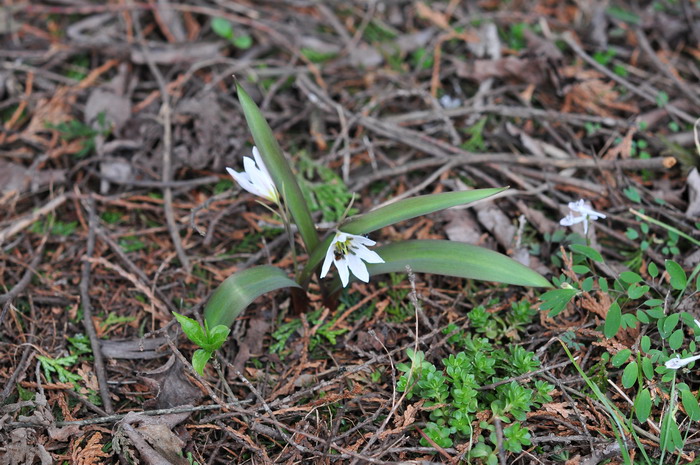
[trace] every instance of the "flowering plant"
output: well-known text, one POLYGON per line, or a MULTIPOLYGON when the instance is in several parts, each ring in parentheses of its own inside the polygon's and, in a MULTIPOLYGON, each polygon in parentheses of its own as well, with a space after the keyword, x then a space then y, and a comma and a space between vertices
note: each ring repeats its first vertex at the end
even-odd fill
MULTIPOLYGON (((293 278, 280 268, 268 265, 257 266, 239 271, 225 279, 208 301, 204 311, 204 319, 209 327, 230 326, 237 317, 253 300, 267 292, 288 287, 298 294, 306 291, 314 274, 318 277, 318 283, 325 302, 332 305, 334 295, 348 285, 353 276, 362 282, 368 282, 370 277, 378 274, 404 271, 408 265, 414 272, 433 273, 451 276, 500 282, 525 286, 550 287, 550 283, 538 273, 510 258, 497 252, 467 244, 445 240, 412 240, 390 243, 371 249, 375 242, 364 235, 396 223, 447 208, 471 203, 497 194, 505 188, 480 189, 420 196, 401 200, 360 215, 345 218, 339 222, 334 230, 324 236, 320 236, 292 170, 258 107, 238 83, 238 96, 255 143, 253 158, 246 157, 243 161, 245 171, 239 172, 229 168, 229 172, 243 189, 274 204, 285 224, 291 248, 296 247, 291 222, 295 225, 308 258, 303 266, 296 266, 293 278), (322 279, 331 272, 331 265, 335 265, 339 276, 329 283, 322 279)), ((305 299, 293 299, 296 305, 305 299)), ((298 313, 305 308, 296 308, 298 313)))

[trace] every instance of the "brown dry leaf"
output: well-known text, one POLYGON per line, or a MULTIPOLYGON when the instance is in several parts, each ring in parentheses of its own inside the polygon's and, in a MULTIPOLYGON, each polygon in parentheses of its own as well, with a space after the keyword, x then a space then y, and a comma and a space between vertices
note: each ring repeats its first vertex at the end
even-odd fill
POLYGON ((633 137, 637 130, 636 127, 630 127, 622 141, 617 145, 609 149, 606 154, 604 154, 602 158, 606 160, 614 160, 619 158, 626 159, 630 157, 631 153, 633 137))
MULTIPOLYGON (((149 57, 157 64, 162 64, 169 65, 214 59, 222 57, 219 51, 222 43, 191 43, 171 44, 163 43, 159 44, 151 45, 148 51, 149 57)), ((131 61, 135 64, 143 65, 147 64, 147 60, 142 50, 138 47, 131 50, 131 61)))
POLYGON ((202 393, 199 388, 195 387, 190 381, 184 373, 184 367, 181 362, 173 357, 172 362, 166 363, 167 367, 160 376, 154 377, 160 387, 156 400, 155 408, 170 408, 185 405, 194 405, 201 399, 202 393))
POLYGON ((421 400, 417 403, 408 405, 403 415, 404 416, 397 416, 395 420, 395 425, 397 429, 401 428, 405 428, 411 425, 415 422, 416 416, 421 409, 424 401, 421 400))
POLYGON ((72 456, 72 463, 76 465, 86 465, 102 463, 102 459, 108 458, 112 455, 101 450, 104 446, 102 439, 102 433, 97 432, 89 438, 85 446, 74 450, 72 456))
POLYGON ((244 371, 244 366, 251 356, 258 355, 263 353, 263 345, 264 337, 270 330, 272 321, 264 316, 261 311, 258 311, 255 316, 248 321, 247 329, 245 337, 239 342, 239 349, 233 363, 234 367, 240 372, 244 371))
POLYGON ((0 160, 0 192, 5 193, 14 192, 22 194, 30 190, 36 192, 46 186, 50 186, 65 183, 66 178, 65 174, 65 170, 48 170, 36 171, 28 169, 21 165, 4 160, 0 160))
POLYGON ((548 70, 549 64, 545 58, 521 58, 511 56, 493 60, 481 59, 483 60, 474 60, 468 63, 462 62, 455 62, 456 70, 456 74, 460 77, 477 81, 481 81, 491 78, 511 79, 516 81, 539 85, 546 83, 549 78, 549 74, 548 70))
POLYGON ((685 212, 687 218, 696 219, 700 216, 700 174, 697 168, 693 168, 688 175, 686 181, 688 188, 688 205, 685 212))
POLYGON ((182 455, 182 449, 185 444, 182 440, 173 433, 168 425, 162 424, 155 424, 149 423, 138 426, 137 430, 156 451, 163 457, 169 461, 174 465, 189 465, 189 462, 182 455))
POLYGON ((639 113, 639 108, 634 104, 621 101, 620 94, 615 88, 615 81, 605 81, 601 74, 593 70, 584 71, 577 67, 565 67, 561 74, 576 79, 576 82, 565 88, 565 101, 561 112, 587 112, 599 116, 612 117, 616 116, 615 110, 631 113, 639 113))
POLYGON ((33 429, 25 428, 18 428, 11 431, 9 442, 5 442, 5 453, 0 459, 0 465, 33 465, 38 457, 40 461, 41 465, 50 465, 54 462, 51 456, 42 445, 37 443, 36 433, 33 429))
POLYGON ((58 87, 50 99, 43 98, 38 101, 33 116, 25 130, 23 132, 23 136, 31 140, 39 140, 38 133, 47 131, 47 125, 56 125, 71 120, 70 110, 76 99, 76 94, 66 87, 58 87))
POLYGON ((458 209, 448 209, 442 212, 441 216, 447 220, 447 223, 444 227, 445 233, 449 239, 453 241, 462 242, 475 245, 480 243, 481 239, 481 229, 470 211, 458 209))
POLYGON ((545 411, 556 414, 560 416, 565 419, 574 414, 573 410, 571 410, 570 404, 567 402, 555 403, 557 402, 553 402, 542 405, 542 407, 545 411))

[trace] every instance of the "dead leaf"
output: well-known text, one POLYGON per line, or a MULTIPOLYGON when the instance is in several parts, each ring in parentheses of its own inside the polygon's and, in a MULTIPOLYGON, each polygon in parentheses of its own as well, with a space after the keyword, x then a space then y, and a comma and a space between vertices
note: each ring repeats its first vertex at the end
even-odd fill
POLYGON ((124 95, 120 95, 107 88, 96 88, 91 91, 86 103, 84 113, 86 123, 97 130, 101 130, 108 128, 117 134, 130 118, 132 113, 130 99, 124 95), (101 127, 103 121, 105 127, 101 127))
POLYGON ((249 360, 251 356, 257 355, 263 353, 263 346, 264 336, 269 333, 271 326, 271 320, 258 312, 254 317, 249 320, 245 336, 240 342, 238 352, 234 360, 233 365, 239 372, 243 372, 245 364, 249 360))
POLYGON ((572 411, 571 406, 569 402, 565 402, 557 403, 553 402, 542 405, 542 407, 545 411, 556 414, 560 416, 565 419, 574 414, 573 409, 572 411))
MULTIPOLYGON (((164 43, 150 46, 147 52, 152 60, 157 64, 162 64, 169 65, 183 63, 187 63, 204 60, 209 60, 221 57, 219 50, 221 47, 221 43, 212 43, 204 42, 202 43, 188 43, 170 44, 164 43)), ((131 62, 142 65, 147 64, 145 55, 140 47, 134 47, 131 51, 131 62)))
POLYGON ((102 463, 102 459, 110 457, 111 454, 102 451, 104 444, 102 441, 102 433, 97 432, 91 436, 84 447, 75 449, 72 455, 72 463, 76 465, 86 465, 102 463))
POLYGON ((199 388, 195 387, 190 381, 184 373, 184 367, 180 361, 173 356, 170 361, 165 364, 168 367, 163 372, 150 377, 155 380, 159 388, 158 394, 155 400, 155 408, 170 408, 185 405, 194 405, 202 398, 202 394, 199 388))
POLYGON ((76 94, 71 92, 69 88, 65 87, 59 87, 52 95, 50 99, 43 98, 38 101, 32 117, 27 127, 23 132, 23 136, 32 140, 39 140, 38 133, 47 131, 47 125, 56 125, 71 120, 70 110, 76 99, 76 94))
POLYGON ((162 424, 143 424, 136 429, 157 452, 166 459, 175 465, 189 465, 189 462, 182 455, 182 449, 186 444, 173 433, 168 425, 162 424))
POLYGON ((476 81, 482 81, 491 78, 498 78, 511 80, 539 85, 546 83, 549 76, 548 68, 549 64, 545 58, 521 58, 510 56, 504 58, 492 60, 486 59, 479 59, 468 62, 455 62, 456 70, 456 74, 460 77, 476 81))
POLYGON ((700 174, 697 168, 693 168, 687 177, 686 181, 688 188, 688 205, 685 213, 688 218, 693 219, 700 217, 700 174))
POLYGON ((4 160, 0 160, 0 192, 4 193, 15 192, 21 195, 27 191, 36 192, 47 186, 62 184, 66 181, 65 170, 50 170, 50 169, 39 171, 28 169, 21 165, 4 160))
POLYGON ((455 241, 462 242, 475 245, 481 243, 481 228, 470 211, 458 209, 447 209, 440 215, 448 221, 444 227, 445 233, 450 240, 455 241))

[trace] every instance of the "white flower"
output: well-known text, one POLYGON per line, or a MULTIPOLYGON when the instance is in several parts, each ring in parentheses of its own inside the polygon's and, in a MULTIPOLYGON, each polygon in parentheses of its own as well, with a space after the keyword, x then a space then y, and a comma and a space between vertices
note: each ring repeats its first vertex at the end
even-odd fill
POLYGON ((374 246, 375 242, 365 237, 337 231, 328 249, 322 268, 320 278, 325 277, 329 270, 332 262, 338 270, 343 287, 346 287, 349 281, 349 271, 359 279, 364 282, 369 282, 369 274, 366 266, 364 262, 371 263, 384 263, 384 260, 375 252, 367 248, 367 246, 374 246))
POLYGON ((240 173, 230 168, 226 168, 229 173, 240 186, 247 191, 253 194, 279 204, 279 194, 261 157, 257 147, 253 147, 253 160, 249 157, 243 157, 245 171, 240 173))
POLYGON ((685 366, 697 360, 700 360, 700 355, 690 356, 692 357, 681 358, 677 355, 675 358, 671 358, 665 362, 665 368, 676 370, 685 366))
POLYGON ((571 211, 568 215, 560 220, 560 225, 565 226, 571 226, 575 224, 583 222, 584 224, 584 234, 587 234, 588 228, 588 220, 596 220, 607 216, 594 210, 582 199, 581 199, 576 202, 569 202, 568 206, 571 211), (579 215, 574 215, 575 212, 579 215))

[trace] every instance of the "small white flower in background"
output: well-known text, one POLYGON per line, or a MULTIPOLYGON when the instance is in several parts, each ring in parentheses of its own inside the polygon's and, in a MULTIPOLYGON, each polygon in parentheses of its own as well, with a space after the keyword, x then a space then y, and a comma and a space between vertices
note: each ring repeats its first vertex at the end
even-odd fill
POLYGON ((371 263, 384 263, 384 260, 375 252, 367 248, 367 246, 373 246, 376 242, 362 236, 337 231, 334 238, 331 243, 326 255, 322 268, 320 278, 325 277, 329 270, 331 263, 334 263, 338 270, 343 287, 347 287, 350 272, 363 282, 369 282, 369 273, 364 262, 371 263))
POLYGON ((581 199, 576 202, 569 202, 568 206, 571 211, 568 215, 560 220, 560 225, 565 226, 571 226, 575 224, 583 222, 584 224, 584 234, 587 234, 588 228, 588 221, 596 220, 607 217, 603 214, 594 210, 582 199, 581 199))
POLYGON ((664 366, 669 369, 677 370, 697 360, 700 360, 700 355, 695 355, 697 356, 693 356, 685 358, 681 358, 677 356, 666 361, 664 366))
POLYGON ((460 107, 463 104, 459 98, 454 98, 448 94, 444 94, 439 100, 441 106, 446 109, 452 109, 460 107))
POLYGON ((253 147, 253 160, 249 157, 243 157, 245 171, 240 173, 230 168, 226 168, 229 173, 240 186, 247 191, 253 194, 279 204, 279 194, 261 157, 257 147, 253 147))

